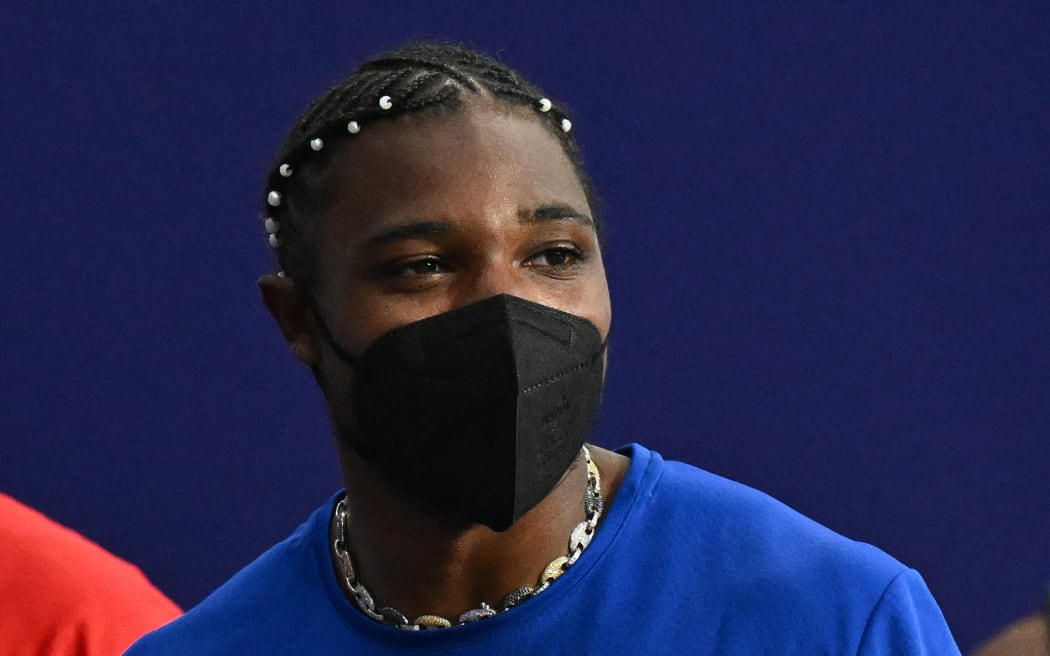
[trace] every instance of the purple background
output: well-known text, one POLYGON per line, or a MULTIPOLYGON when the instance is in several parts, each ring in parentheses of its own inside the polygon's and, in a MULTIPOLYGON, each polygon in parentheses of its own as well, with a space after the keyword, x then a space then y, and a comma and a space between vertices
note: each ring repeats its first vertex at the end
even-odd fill
POLYGON ((188 607, 295 526, 339 484, 322 405, 308 373, 294 362, 258 299, 254 280, 272 267, 257 214, 264 171, 285 130, 304 104, 363 57, 416 36, 445 36, 468 41, 522 69, 569 106, 597 183, 607 200, 607 258, 614 300, 613 364, 596 442, 611 446, 633 440, 760 488, 846 535, 877 544, 923 573, 964 649, 1035 604, 1050 573, 1050 351, 1050 92, 1050 19, 1046 3, 1012 4, 1009 9, 847 8, 839 4, 675 5, 531 2, 488 8, 483 3, 185 3, 127 2, 96 8, 19 0, 0 8, 3 112, 1 272, 3 277, 0 487, 140 565, 161 588, 188 607))

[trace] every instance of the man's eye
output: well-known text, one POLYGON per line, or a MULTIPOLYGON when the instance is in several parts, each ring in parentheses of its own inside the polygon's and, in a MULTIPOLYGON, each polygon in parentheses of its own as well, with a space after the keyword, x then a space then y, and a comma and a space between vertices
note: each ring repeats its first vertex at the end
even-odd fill
POLYGON ((585 258, 582 252, 574 247, 563 246, 561 247, 549 248, 538 253, 527 260, 526 265, 530 266, 560 268, 565 268, 573 266, 582 262, 585 258))
POLYGON ((445 267, 439 258, 433 256, 415 260, 397 265, 392 271, 395 276, 429 276, 445 272, 445 267))

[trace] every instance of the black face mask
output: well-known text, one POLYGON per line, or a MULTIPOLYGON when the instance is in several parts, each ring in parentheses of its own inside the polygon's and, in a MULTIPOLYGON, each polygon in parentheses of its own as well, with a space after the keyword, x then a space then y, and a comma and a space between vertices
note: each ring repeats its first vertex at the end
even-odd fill
POLYGON ((350 441, 354 449, 410 500, 440 513, 487 525, 498 532, 506 529, 549 494, 579 453, 598 408, 602 389, 604 343, 596 327, 585 319, 509 295, 500 295, 392 330, 378 338, 359 359, 342 348, 320 322, 332 349, 356 371, 353 400, 359 429, 350 441))

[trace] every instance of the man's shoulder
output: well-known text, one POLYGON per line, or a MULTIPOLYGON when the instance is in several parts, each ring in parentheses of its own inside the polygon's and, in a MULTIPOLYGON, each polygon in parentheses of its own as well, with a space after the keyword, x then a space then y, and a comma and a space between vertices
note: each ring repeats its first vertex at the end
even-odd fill
POLYGON ((935 653, 957 653, 939 611, 919 575, 875 546, 844 537, 759 490, 681 462, 669 461, 643 449, 635 452, 647 460, 648 484, 637 487, 619 554, 633 566, 619 569, 619 578, 644 593, 667 595, 709 617, 713 611, 724 636, 732 634, 745 645, 757 625, 765 637, 789 644, 800 635, 809 636, 815 648, 843 653, 914 653, 909 649, 882 649, 885 645, 935 644, 944 649, 935 653), (649 571, 673 571, 675 576, 652 579, 649 571))
POLYGON ((659 455, 636 446, 633 455, 641 455, 647 462, 647 482, 637 488, 626 537, 651 558, 668 563, 718 589, 725 597, 742 601, 754 594, 770 600, 825 602, 835 598, 871 609, 892 581, 909 568, 873 545, 846 538, 761 491, 685 463, 662 459, 659 455))
POLYGON ((141 638, 126 654, 133 655, 206 654, 245 653, 244 649, 256 649, 252 653, 267 653, 264 648, 275 632, 289 625, 286 616, 310 612, 327 603, 326 591, 320 583, 320 564, 317 552, 317 532, 323 529, 323 513, 330 503, 319 509, 287 538, 272 547, 232 577, 179 619, 141 638))
POLYGON ((0 494, 0 561, 0 598, 19 600, 0 612, 0 653, 8 645, 26 653, 49 649, 58 650, 60 645, 77 645, 82 653, 107 653, 124 648, 139 635, 177 617, 182 611, 151 583, 137 567, 109 552, 88 538, 7 496, 0 494))

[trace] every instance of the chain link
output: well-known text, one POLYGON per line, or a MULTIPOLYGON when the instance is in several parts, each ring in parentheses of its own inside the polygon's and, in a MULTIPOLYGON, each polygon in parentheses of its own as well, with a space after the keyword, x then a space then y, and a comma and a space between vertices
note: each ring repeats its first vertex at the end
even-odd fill
POLYGON ((360 610, 373 620, 405 630, 414 631, 447 627, 479 621, 506 611, 541 593, 574 564, 590 544, 604 509, 601 487, 600 471, 591 458, 588 448, 583 446, 588 475, 586 492, 584 497, 585 519, 576 526, 570 534, 567 555, 552 560, 541 574, 535 587, 521 587, 508 594, 497 610, 482 601, 479 607, 463 612, 454 623, 440 616, 425 614, 411 621, 402 612, 390 607, 377 608, 372 595, 356 577, 347 547, 349 514, 347 500, 345 496, 336 504, 335 515, 337 521, 336 534, 331 545, 338 561, 343 585, 360 610))

